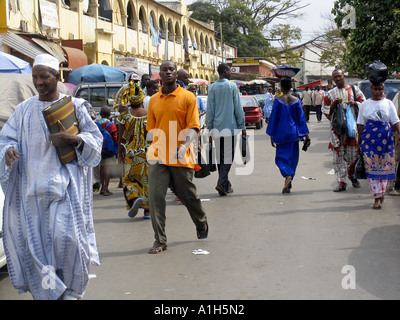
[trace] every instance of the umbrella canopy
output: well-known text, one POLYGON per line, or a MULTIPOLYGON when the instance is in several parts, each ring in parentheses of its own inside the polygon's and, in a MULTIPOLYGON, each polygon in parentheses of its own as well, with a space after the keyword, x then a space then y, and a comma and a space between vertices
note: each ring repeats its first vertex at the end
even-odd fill
POLYGON ((29 63, 12 55, 0 51, 0 73, 32 73, 32 69, 29 63))
POLYGON ((259 85, 263 85, 268 84, 267 81, 260 79, 255 79, 247 83, 250 85, 259 84, 259 85))
POLYGON ((151 75, 151 79, 153 79, 158 82, 161 82, 161 78, 159 73, 156 73, 151 75))
POLYGON ((273 68, 270 70, 276 77, 281 78, 287 77, 291 78, 295 76, 300 70, 299 68, 292 67, 285 65, 281 65, 273 68))
POLYGON ((202 85, 209 85, 209 81, 202 79, 190 79, 190 81, 197 84, 201 86, 202 85))
POLYGON ((68 89, 71 95, 72 93, 73 95, 74 89, 75 89, 77 85, 70 83, 63 83, 68 89))
POLYGON ((69 74, 68 82, 77 85, 83 82, 87 83, 100 82, 123 82, 128 80, 128 74, 125 72, 116 68, 101 64, 91 64, 74 70, 69 74))
POLYGON ((125 72, 128 73, 128 78, 133 73, 137 74, 141 78, 144 73, 140 71, 136 68, 131 67, 123 65, 120 66, 117 66, 116 68, 125 72))
POLYGON ((240 80, 231 80, 229 81, 233 82, 239 86, 244 86, 248 83, 240 80))

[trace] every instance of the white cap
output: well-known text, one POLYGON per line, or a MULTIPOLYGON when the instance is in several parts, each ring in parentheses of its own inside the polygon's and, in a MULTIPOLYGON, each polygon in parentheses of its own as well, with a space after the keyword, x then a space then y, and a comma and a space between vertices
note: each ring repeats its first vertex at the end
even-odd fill
POLYGON ((53 56, 49 54, 44 54, 36 56, 33 66, 34 67, 38 65, 41 65, 46 66, 53 69, 57 71, 59 71, 59 60, 53 56))

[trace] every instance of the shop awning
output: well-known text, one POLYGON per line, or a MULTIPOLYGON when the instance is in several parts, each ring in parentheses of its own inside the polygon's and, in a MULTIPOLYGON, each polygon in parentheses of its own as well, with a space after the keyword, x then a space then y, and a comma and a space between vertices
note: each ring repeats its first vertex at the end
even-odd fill
POLYGON ((3 38, 3 43, 13 49, 34 60, 37 55, 48 53, 45 50, 31 42, 27 40, 26 40, 14 33, 7 33, 3 38))
POLYGON ((302 85, 302 86, 297 87, 297 89, 305 89, 305 86, 308 86, 310 88, 319 86, 321 87, 326 86, 328 85, 327 81, 323 81, 319 80, 321 81, 317 81, 302 85))
POLYGON ((39 45, 39 46, 45 50, 50 54, 55 57, 61 62, 59 63, 64 63, 67 61, 64 55, 64 53, 60 45, 54 42, 38 38, 32 37, 32 41, 39 45))
POLYGON ((67 68, 73 70, 74 70, 83 66, 88 65, 88 59, 84 51, 83 51, 79 49, 70 47, 62 46, 62 48, 67 58, 67 68))

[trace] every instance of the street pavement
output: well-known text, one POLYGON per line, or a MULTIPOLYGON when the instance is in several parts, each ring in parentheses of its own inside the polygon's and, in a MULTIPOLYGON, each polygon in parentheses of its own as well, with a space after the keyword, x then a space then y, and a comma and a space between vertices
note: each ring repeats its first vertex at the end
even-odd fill
MULTIPOLYGON (((234 192, 222 198, 215 189, 217 174, 195 181, 209 220, 209 237, 205 240, 197 240, 195 228, 184 206, 175 201, 170 191, 167 196, 167 224, 168 250, 158 255, 147 254, 154 240, 151 222, 143 219, 143 210, 133 219, 127 216, 122 190, 117 188, 118 180, 113 180, 111 184, 113 195, 106 197, 94 194, 94 219, 101 266, 90 269, 97 276, 90 280, 84 299, 89 300, 275 300, 299 299, 314 300, 338 299, 343 300, 400 299, 400 225, 399 208, 400 198, 387 196, 382 211, 371 210, 372 201, 365 179, 360 190, 349 186, 347 192, 333 193, 336 178, 332 173, 332 153, 328 149, 329 125, 326 119, 318 124, 313 114, 309 124, 312 145, 307 152, 301 151, 299 164, 291 194, 282 195, 283 180, 274 162, 275 151, 271 146, 264 127, 260 130, 249 129, 254 135, 254 155, 246 167, 239 163, 233 166, 230 176, 234 192), (209 251, 208 255, 196 255, 191 252, 198 249, 209 251)), ((30 294, 19 294, 11 286, 7 271, 4 267, 0 272, 0 299, 31 300, 30 294)))

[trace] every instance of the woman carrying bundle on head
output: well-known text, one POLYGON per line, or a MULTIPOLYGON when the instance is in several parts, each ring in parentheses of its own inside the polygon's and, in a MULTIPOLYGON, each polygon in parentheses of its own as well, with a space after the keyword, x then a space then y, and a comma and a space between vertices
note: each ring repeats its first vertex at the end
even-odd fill
POLYGON ((276 150, 276 155, 275 162, 285 180, 282 193, 290 193, 292 186, 292 181, 295 175, 299 159, 299 141, 304 140, 304 151, 310 145, 309 132, 300 100, 289 93, 292 88, 292 78, 298 73, 299 69, 285 66, 280 66, 272 69, 276 76, 281 78, 281 86, 283 95, 275 99, 270 117, 268 122, 267 133, 271 138, 271 144, 276 150))
POLYGON ((364 160, 368 183, 372 198, 374 199, 373 209, 381 209, 388 181, 395 179, 396 166, 395 165, 395 151, 394 138, 392 128, 400 134, 400 122, 395 107, 391 101, 385 98, 384 91, 384 83, 388 76, 388 71, 385 65, 379 61, 376 61, 367 67, 367 76, 371 84, 371 91, 372 97, 361 104, 361 106, 357 121, 361 151, 364 160))

